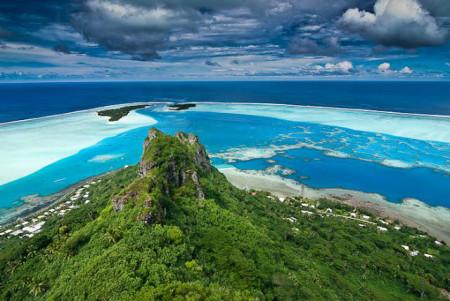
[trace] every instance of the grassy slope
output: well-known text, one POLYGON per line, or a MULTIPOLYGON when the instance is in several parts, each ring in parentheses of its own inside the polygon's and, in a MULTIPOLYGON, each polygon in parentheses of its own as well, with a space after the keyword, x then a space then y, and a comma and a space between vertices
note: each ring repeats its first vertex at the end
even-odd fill
MULTIPOLYGON (((158 184, 161 170, 157 170, 145 178, 137 179, 137 168, 129 168, 112 175, 105 176, 104 180, 91 188, 91 203, 69 213, 63 218, 55 218, 47 223, 43 232, 28 240, 10 239, 0 246, 0 299, 25 300, 37 299, 60 300, 171 300, 189 296, 194 300, 299 300, 437 300, 441 300, 436 287, 449 289, 450 252, 447 247, 436 248, 431 238, 411 238, 417 231, 407 228, 382 234, 369 227, 360 228, 356 222, 317 216, 306 217, 301 214, 297 201, 282 203, 269 199, 265 193, 253 195, 232 187, 218 171, 201 175, 201 183, 206 196, 204 202, 197 199, 194 185, 190 183, 172 190, 170 196, 162 196, 158 184), (432 261, 420 256, 412 258, 401 249, 400 241, 422 249, 431 248, 440 253, 432 261), (126 204, 124 210, 115 213, 110 202, 113 195, 136 192, 134 201, 126 204), (159 224, 146 225, 140 220, 144 210, 162 210, 166 213, 159 224), (294 215, 298 220, 295 226, 284 218, 294 215), (149 198, 156 200, 149 208, 141 206, 149 198)), ((168 157, 186 161, 185 153, 190 152, 171 138, 165 138, 145 156, 158 156, 161 163, 168 157)), ((327 202, 325 206, 339 206, 327 202)))

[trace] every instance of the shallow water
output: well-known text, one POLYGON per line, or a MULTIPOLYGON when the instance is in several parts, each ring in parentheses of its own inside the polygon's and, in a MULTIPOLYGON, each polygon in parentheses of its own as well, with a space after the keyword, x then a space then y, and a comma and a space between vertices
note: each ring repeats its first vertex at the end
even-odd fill
MULTIPOLYGON (((389 201, 398 202, 405 198, 417 198, 429 204, 450 207, 450 190, 449 165, 450 144, 445 142, 414 139, 373 132, 360 131, 340 126, 309 122, 295 121, 278 118, 231 113, 209 112, 198 110, 175 112, 165 110, 164 106, 138 111, 154 118, 157 122, 156 127, 171 134, 181 130, 196 133, 206 147, 216 165, 228 164, 243 169, 261 170, 278 165, 289 169, 294 173, 285 176, 317 188, 343 188, 378 193, 387 197, 389 201)), ((48 195, 86 178, 138 162, 142 149, 142 143, 150 126, 144 126, 108 138, 73 155, 51 164, 36 172, 10 183, 0 186, 0 208, 9 208, 21 204, 20 198, 27 195, 48 195)))
POLYGON ((224 81, 203 82, 187 81, 165 82, 91 82, 45 83, 0 83, 0 122, 13 121, 58 114, 115 104, 140 101, 188 101, 249 102, 290 104, 364 109, 439 115, 450 115, 450 81, 433 82, 372 81, 334 81, 224 81))

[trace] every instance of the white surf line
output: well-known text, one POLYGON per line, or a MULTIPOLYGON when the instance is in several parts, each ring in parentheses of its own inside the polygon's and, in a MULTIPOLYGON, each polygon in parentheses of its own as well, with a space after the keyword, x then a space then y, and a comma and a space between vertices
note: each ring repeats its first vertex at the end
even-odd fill
POLYGON ((127 106, 143 105, 160 104, 167 104, 164 102, 131 102, 133 103, 128 103, 116 104, 98 107, 80 110, 77 110, 63 113, 43 116, 32 118, 22 119, 4 122, 0 124, 0 126, 24 122, 29 121, 40 120, 44 120, 50 118, 58 117, 69 116, 73 114, 87 112, 97 112, 103 110, 113 109, 122 107, 127 106))
MULTIPOLYGON (((0 125, 0 139, 1 143, 0 154, 0 186, 28 175, 63 158, 73 155, 83 149, 94 145, 102 140, 136 128, 157 124, 156 120, 148 116, 132 111, 126 116, 115 122, 109 122, 107 117, 97 116, 99 108, 86 110, 14 122, 0 125)), ((112 107, 120 107, 119 104, 112 107)))
POLYGON ((423 115, 355 109, 348 109, 329 107, 316 107, 293 105, 275 104, 245 103, 197 102, 195 107, 188 109, 192 111, 224 113, 268 117, 297 122, 306 122, 346 128, 359 131, 378 133, 407 138, 426 141, 435 141, 439 142, 450 143, 450 116, 423 115))
POLYGON ((391 114, 398 115, 402 115, 424 117, 429 117, 446 118, 450 119, 450 115, 431 114, 413 113, 401 112, 391 111, 387 111, 371 109, 367 109, 353 108, 343 107, 321 106, 308 105, 294 104, 272 103, 245 102, 215 102, 206 101, 202 102, 187 102, 185 103, 206 104, 221 104, 244 105, 248 104, 251 105, 261 105, 280 106, 308 108, 327 109, 331 109, 347 111, 364 112, 371 112, 391 114))
MULTIPOLYGON (((110 109, 126 106, 143 105, 164 105, 175 104, 190 103, 198 105, 205 104, 209 104, 218 105, 222 104, 241 105, 256 105, 279 106, 298 108, 329 109, 347 111, 363 112, 372 113, 370 112, 410 116, 439 118, 450 119, 450 115, 429 114, 413 113, 390 111, 377 110, 340 107, 334 107, 294 104, 272 103, 244 102, 223 102, 201 101, 184 101, 157 101, 159 102, 145 101, 116 104, 74 111, 64 113, 49 115, 38 117, 11 121, 0 123, 0 127, 2 125, 20 122, 53 117, 58 116, 62 116, 82 112, 86 112, 110 109)), ((179 111, 170 111, 174 113, 179 111)), ((193 107, 188 110, 194 109, 193 107)))

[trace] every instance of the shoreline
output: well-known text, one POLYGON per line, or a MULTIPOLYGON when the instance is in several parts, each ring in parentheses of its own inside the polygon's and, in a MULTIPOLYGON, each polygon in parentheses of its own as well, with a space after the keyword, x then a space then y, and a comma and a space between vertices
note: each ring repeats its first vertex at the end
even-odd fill
POLYGON ((355 109, 346 109, 322 107, 310 107, 294 105, 243 103, 210 103, 204 102, 191 110, 198 112, 210 112, 228 114, 237 114, 272 118, 294 122, 309 123, 341 128, 347 129, 360 132, 366 132, 416 140, 441 143, 450 143, 450 116, 438 116, 422 115, 414 116, 410 114, 402 113, 395 113, 371 111, 355 109))
POLYGON ((22 219, 29 218, 40 213, 48 208, 58 204, 78 188, 95 179, 103 175, 100 175, 96 177, 91 177, 74 184, 62 190, 50 195, 46 196, 39 196, 33 195, 24 197, 23 204, 11 208, 3 209, 5 213, 3 214, 0 220, 0 226, 5 227, 11 224, 13 224, 17 221, 22 219))
MULTIPOLYGON (((450 246, 450 209, 443 207, 431 207, 417 200, 409 199, 400 204, 388 202, 382 195, 342 189, 314 189, 291 180, 287 180, 280 177, 240 171, 236 169, 220 169, 232 184, 240 188, 252 188, 266 191, 283 196, 302 195, 308 198, 315 199, 326 197, 357 207, 376 211, 378 215, 383 215, 392 219, 398 219, 403 223, 425 231, 442 240, 450 246), (436 211, 445 211, 445 217, 439 215, 436 211), (439 216, 434 222, 430 221, 437 215, 439 216), (441 221, 446 221, 443 227, 441 221)), ((4 224, 22 217, 31 215, 43 208, 57 203, 58 198, 64 197, 64 192, 68 193, 83 183, 97 177, 90 177, 49 196, 42 197, 36 196, 29 196, 21 205, 1 210, 6 212, 0 220, 0 224, 4 224)), ((118 108, 135 104, 158 105, 176 104, 179 102, 165 101, 158 102, 138 102, 112 105, 96 108, 16 121, 1 123, 0 127, 7 124, 49 119, 58 116, 66 116, 82 112, 95 112, 100 109, 118 108)), ((312 106, 288 104, 221 102, 188 102, 194 104, 216 104, 225 105, 229 104, 248 105, 269 105, 285 107, 321 108, 348 111, 356 111, 386 113, 398 115, 415 115, 415 114, 370 110, 312 106)), ((450 116, 428 115, 417 115, 424 117, 441 117, 450 118, 450 116)))
POLYGON ((64 200, 76 190, 93 181, 97 181, 105 176, 111 175, 123 169, 121 168, 101 174, 84 179, 48 196, 37 196, 33 195, 24 197, 24 203, 18 206, 5 209, 3 209, 5 213, 0 220, 0 226, 3 228, 15 223, 19 220, 29 218, 47 210, 48 208, 58 204, 64 200))
MULTIPOLYGON (((408 116, 436 118, 441 119, 450 119, 450 115, 430 114, 389 111, 353 108, 347 107, 335 107, 294 104, 275 103, 241 102, 226 101, 222 102, 204 101, 188 101, 188 103, 195 104, 219 104, 242 105, 259 105, 280 106, 297 107, 317 109, 333 109, 343 111, 373 113, 408 116)), ((185 103, 186 101, 146 101, 135 101, 137 102, 122 103, 79 110, 57 114, 47 115, 39 117, 9 121, 0 123, 0 126, 10 124, 54 117, 67 115, 75 113, 96 111, 100 109, 111 109, 123 106, 133 105, 172 104, 185 103)))
MULTIPOLYGON (((450 246, 450 209, 443 207, 433 207, 414 199, 406 199, 401 203, 391 203, 379 194, 336 188, 329 188, 317 189, 309 187, 293 180, 283 178, 277 175, 268 175, 261 171, 243 171, 233 167, 218 168, 231 184, 240 189, 264 191, 281 198, 292 197, 302 197, 314 200, 325 198, 357 208, 366 210, 377 216, 394 221, 398 220, 401 224, 418 229, 445 243, 450 246)), ((79 188, 86 184, 117 172, 122 168, 85 179, 49 196, 31 196, 20 206, 5 209, 5 218, 0 219, 0 226, 4 228, 20 220, 35 216, 53 206, 58 204, 79 188)))
POLYGON ((0 185, 4 185, 34 173, 60 160, 76 154, 82 150, 92 146, 107 138, 141 127, 154 125, 158 122, 152 117, 139 113, 139 110, 132 111, 118 121, 108 121, 108 117, 98 116, 97 110, 86 110, 88 111, 75 112, 37 119, 0 125, 0 136, 5 145, 0 152, 0 163, 6 172, 0 174, 0 185))
POLYGON ((232 184, 238 188, 247 190, 251 189, 269 192, 279 197, 285 198, 286 197, 300 196, 311 199, 317 199, 326 198, 358 208, 367 210, 380 217, 398 221, 403 224, 421 230, 438 239, 450 246, 450 209, 443 207, 431 207, 418 200, 412 199, 406 199, 401 203, 391 203, 379 194, 334 188, 316 189, 307 186, 292 180, 286 179, 276 175, 268 175, 258 171, 244 171, 234 168, 219 169, 227 178, 232 184))
MULTIPOLYGON (((96 112, 100 109, 114 109, 119 108, 123 106, 134 105, 149 105, 153 103, 151 102, 131 102, 129 103, 117 104, 98 107, 80 110, 77 110, 58 114, 46 115, 44 116, 25 119, 14 120, 1 123, 0 122, 0 127, 3 126, 17 123, 33 121, 42 120, 44 120, 56 117, 69 116, 73 114, 79 113, 83 113, 96 112)), ((156 102, 153 104, 162 104, 165 102, 156 102)), ((99 116, 102 117, 104 116, 99 116)))
POLYGON ((204 101, 206 102, 191 102, 189 103, 204 104, 221 104, 244 105, 259 105, 280 106, 297 107, 319 109, 334 109, 344 111, 358 112, 373 113, 383 113, 387 114, 400 115, 422 117, 426 117, 450 119, 450 115, 430 114, 401 112, 391 111, 364 109, 345 107, 334 107, 322 106, 304 105, 277 103, 273 103, 243 102, 210 102, 204 101))

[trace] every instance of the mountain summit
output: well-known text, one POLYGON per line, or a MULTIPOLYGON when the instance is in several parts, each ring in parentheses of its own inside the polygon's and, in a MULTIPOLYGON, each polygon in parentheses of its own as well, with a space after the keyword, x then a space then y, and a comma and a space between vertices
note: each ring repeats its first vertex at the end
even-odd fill
POLYGON ((197 136, 180 132, 173 137, 169 136, 152 127, 144 143, 143 155, 139 165, 139 178, 134 181, 129 187, 112 200, 114 210, 121 211, 127 203, 143 207, 145 212, 140 218, 148 224, 162 221, 166 211, 163 203, 170 201, 174 189, 178 189, 184 185, 195 188, 197 199, 204 200, 205 196, 199 180, 199 175, 206 176, 213 171, 208 156, 204 147, 200 144, 197 136))

